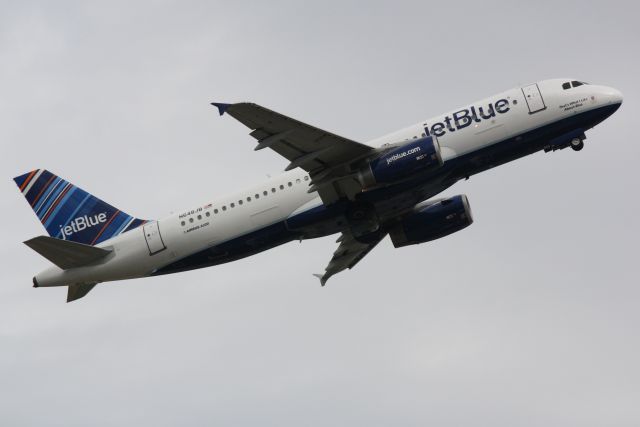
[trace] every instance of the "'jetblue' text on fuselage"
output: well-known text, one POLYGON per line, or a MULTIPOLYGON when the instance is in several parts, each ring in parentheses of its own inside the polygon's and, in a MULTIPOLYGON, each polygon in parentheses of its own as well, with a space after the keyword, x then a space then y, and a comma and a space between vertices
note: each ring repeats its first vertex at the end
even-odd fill
POLYGON ((442 122, 437 122, 431 125, 425 124, 424 127, 425 134, 428 136, 434 135, 437 137, 443 137, 448 131, 453 132, 469 126, 474 122, 478 123, 496 116, 496 113, 503 114, 510 110, 509 101, 506 99, 500 99, 494 104, 490 103, 486 107, 482 106, 478 107, 474 106, 454 112, 451 117, 447 115, 442 122))

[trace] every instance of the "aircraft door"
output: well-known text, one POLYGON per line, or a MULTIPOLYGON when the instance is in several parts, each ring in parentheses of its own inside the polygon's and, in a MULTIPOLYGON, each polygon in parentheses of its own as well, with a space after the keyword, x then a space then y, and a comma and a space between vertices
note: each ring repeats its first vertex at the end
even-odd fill
POLYGON ((529 109, 529 113, 532 114, 543 110, 547 108, 542 97, 541 93, 537 84, 532 84, 522 88, 523 93, 529 109))
POLYGON ((143 231, 150 255, 156 254, 167 248, 166 247, 160 233, 158 220, 153 222, 147 223, 143 226, 143 231))

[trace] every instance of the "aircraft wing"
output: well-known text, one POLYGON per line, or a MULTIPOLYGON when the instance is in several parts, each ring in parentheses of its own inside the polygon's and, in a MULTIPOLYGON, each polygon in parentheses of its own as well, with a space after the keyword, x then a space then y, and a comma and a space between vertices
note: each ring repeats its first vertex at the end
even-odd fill
POLYGON ((361 187, 350 167, 352 163, 375 152, 374 148, 317 128, 252 103, 238 103, 234 104, 212 103, 219 111, 221 115, 227 113, 251 129, 250 135, 258 141, 255 150, 270 148, 291 162, 284 170, 289 170, 299 167, 309 172, 312 181, 309 192, 318 191, 325 204, 331 203, 341 197, 361 191, 361 187))
POLYGON ((338 249, 334 252, 333 256, 323 274, 313 274, 319 278, 322 286, 324 286, 330 277, 346 269, 351 269, 371 251, 387 234, 382 234, 376 239, 368 243, 361 243, 349 234, 343 233, 337 242, 340 242, 338 249))

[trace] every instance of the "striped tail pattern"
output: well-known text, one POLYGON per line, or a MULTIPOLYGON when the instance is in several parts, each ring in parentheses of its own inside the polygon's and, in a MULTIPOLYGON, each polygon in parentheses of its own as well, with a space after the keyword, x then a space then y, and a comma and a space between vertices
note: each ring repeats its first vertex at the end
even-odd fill
POLYGON ((16 184, 51 237, 67 240, 90 245, 94 245, 144 224, 147 221, 133 217, 112 206, 50 172, 43 169, 37 169, 14 178, 16 184))

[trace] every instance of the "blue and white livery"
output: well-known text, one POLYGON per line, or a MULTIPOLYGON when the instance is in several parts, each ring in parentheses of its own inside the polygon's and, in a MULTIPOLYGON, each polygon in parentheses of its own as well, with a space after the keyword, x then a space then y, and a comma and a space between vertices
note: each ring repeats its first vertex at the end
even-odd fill
POLYGON ((257 141, 256 150, 269 148, 289 161, 284 173, 238 193, 206 202, 201 205, 158 220, 142 220, 129 215, 44 169, 36 169, 13 179, 49 234, 24 242, 55 265, 33 277, 34 287, 68 286, 67 302, 83 297, 98 283, 180 272, 237 260, 291 241, 340 234, 338 247, 324 272, 318 275, 323 286, 333 274, 354 266, 388 235, 395 247, 424 243, 461 230, 473 223, 468 198, 464 194, 441 200, 434 197, 460 180, 515 159, 543 150, 547 152, 570 147, 577 152, 583 148, 587 131, 613 114, 622 104, 622 94, 615 89, 570 79, 551 79, 515 88, 365 143, 344 138, 251 103, 224 104, 214 103, 221 115, 227 114, 251 129, 250 135, 257 141))

